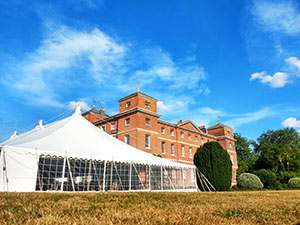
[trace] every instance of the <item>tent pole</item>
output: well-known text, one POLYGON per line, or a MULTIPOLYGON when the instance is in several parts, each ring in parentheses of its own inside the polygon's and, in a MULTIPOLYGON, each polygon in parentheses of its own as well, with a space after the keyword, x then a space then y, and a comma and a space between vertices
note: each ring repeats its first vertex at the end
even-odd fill
POLYGON ((132 162, 130 162, 130 166, 129 175, 129 191, 131 191, 131 185, 132 179, 131 181, 132 177, 132 162))
POLYGON ((63 192, 64 180, 65 176, 65 172, 66 160, 67 156, 64 157, 63 168, 62 175, 61 188, 61 192, 63 192))
POLYGON ((110 186, 109 190, 113 189, 112 188, 112 183, 113 169, 113 162, 112 164, 113 160, 111 163, 110 174, 110 186))
POLYGON ((170 182, 173 187, 174 191, 176 189, 170 177, 169 178, 169 173, 168 172, 164 167, 164 171, 165 171, 170 182))
POLYGON ((161 167, 161 190, 163 190, 163 173, 162 164, 161 167))
POLYGON ((69 171, 69 173, 71 180, 72 188, 75 193, 75 189, 73 177, 70 164, 68 157, 67 159, 67 163, 69 171))
POLYGON ((115 163, 116 162, 113 162, 115 170, 116 170, 116 173, 119 179, 122 190, 124 190, 124 187, 123 187, 121 179, 116 166, 115 163))
POLYGON ((92 165, 94 169, 95 175, 96 175, 99 187, 99 191, 101 188, 101 186, 98 174, 97 173, 96 167, 94 161, 92 161, 92 164, 94 165, 92 165))
POLYGON ((87 182, 88 180, 87 187, 87 191, 89 191, 91 176, 91 160, 90 158, 89 163, 88 177, 88 179, 87 182))
POLYGON ((149 165, 149 176, 148 174, 149 178, 149 188, 151 191, 151 165, 149 165))
POLYGON ((194 174, 194 179, 196 189, 197 187, 197 180, 196 169, 194 168, 193 170, 194 174))
POLYGON ((104 163, 104 167, 103 178, 103 190, 101 191, 105 192, 105 186, 106 172, 106 165, 107 161, 105 159, 104 163))
POLYGON ((182 189, 184 189, 184 174, 183 169, 181 169, 182 179, 182 189))
POLYGON ((198 171, 198 169, 196 169, 196 172, 201 185, 204 191, 205 191, 205 188, 202 182, 202 179, 198 171))
POLYGON ((143 183, 141 178, 140 177, 135 165, 133 164, 134 167, 140 181, 144 189, 145 189, 145 187, 143 183))

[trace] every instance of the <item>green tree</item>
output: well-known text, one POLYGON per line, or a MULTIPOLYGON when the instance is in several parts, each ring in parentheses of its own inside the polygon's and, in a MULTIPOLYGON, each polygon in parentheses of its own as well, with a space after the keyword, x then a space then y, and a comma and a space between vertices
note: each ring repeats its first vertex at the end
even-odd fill
MULTIPOLYGON (((216 142, 207 142, 199 148, 194 156, 194 163, 198 169, 199 169, 215 188, 218 191, 222 191, 229 190, 231 186, 232 176, 232 164, 229 155, 226 150, 224 150, 220 144, 216 142)), ((198 187, 202 190, 202 186, 200 184, 198 177, 197 178, 198 187)))
POLYGON ((251 150, 250 145, 251 143, 245 138, 240 135, 242 134, 234 133, 234 137, 236 140, 235 144, 236 148, 238 164, 239 167, 237 173, 238 176, 243 173, 252 173, 254 170, 255 163, 258 158, 258 156, 251 150))
POLYGON ((281 183, 286 183, 287 180, 296 173, 296 174, 300 172, 300 138, 299 134, 295 129, 291 128, 274 130, 269 130, 261 135, 257 140, 258 143, 254 145, 254 150, 258 155, 258 159, 255 164, 255 170, 264 169, 273 171, 278 177, 281 183))

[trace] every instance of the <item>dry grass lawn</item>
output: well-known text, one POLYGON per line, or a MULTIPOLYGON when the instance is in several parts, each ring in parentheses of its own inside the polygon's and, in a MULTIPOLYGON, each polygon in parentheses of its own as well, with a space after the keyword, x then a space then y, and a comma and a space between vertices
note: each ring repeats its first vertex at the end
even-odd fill
POLYGON ((230 192, 206 193, 94 193, 0 193, 0 224, 181 224, 290 224, 300 224, 300 191, 253 191, 249 192, 230 192))

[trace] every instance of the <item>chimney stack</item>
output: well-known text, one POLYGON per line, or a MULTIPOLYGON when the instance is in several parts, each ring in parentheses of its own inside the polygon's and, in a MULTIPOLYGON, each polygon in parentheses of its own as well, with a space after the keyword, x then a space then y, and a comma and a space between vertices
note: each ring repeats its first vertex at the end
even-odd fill
POLYGON ((105 108, 103 107, 101 107, 99 111, 101 113, 99 114, 105 115, 105 108))

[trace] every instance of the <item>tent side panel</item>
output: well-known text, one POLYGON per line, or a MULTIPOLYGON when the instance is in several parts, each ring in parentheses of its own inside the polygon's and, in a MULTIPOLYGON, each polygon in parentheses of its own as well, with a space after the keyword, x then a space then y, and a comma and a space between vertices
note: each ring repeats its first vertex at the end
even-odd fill
POLYGON ((5 147, 5 157, 8 182, 8 191, 19 191, 17 192, 35 191, 36 182, 38 165, 37 164, 37 152, 29 150, 19 150, 11 148, 5 147))
POLYGON ((5 180, 4 180, 5 178, 3 168, 4 164, 3 160, 3 156, 4 152, 3 153, 3 148, 0 147, 0 191, 5 191, 4 186, 5 180))

